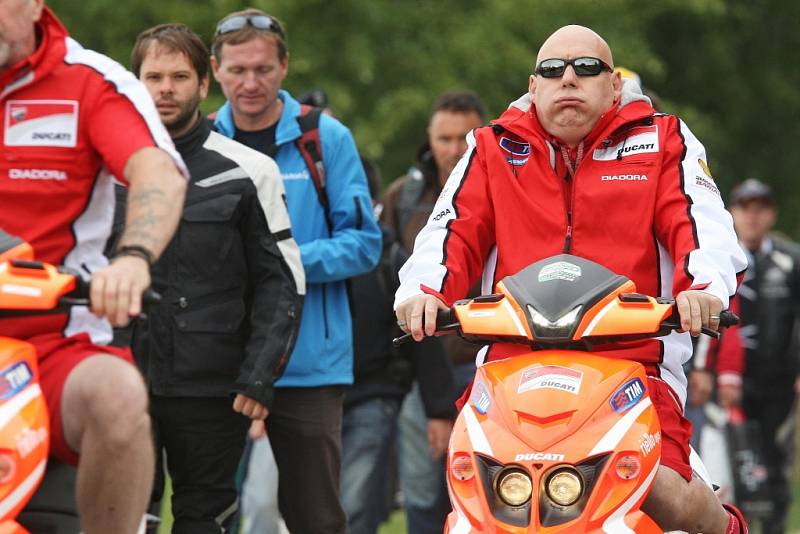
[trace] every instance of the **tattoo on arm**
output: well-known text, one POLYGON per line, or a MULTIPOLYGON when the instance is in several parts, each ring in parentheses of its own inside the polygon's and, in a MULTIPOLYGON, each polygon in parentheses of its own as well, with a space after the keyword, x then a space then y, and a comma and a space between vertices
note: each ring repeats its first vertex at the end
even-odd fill
POLYGON ((166 214, 170 211, 170 205, 164 191, 157 187, 147 186, 141 190, 131 191, 128 197, 127 214, 127 219, 125 228, 119 244, 122 246, 128 244, 135 244, 143 246, 155 254, 159 253, 163 245, 163 228, 166 214))

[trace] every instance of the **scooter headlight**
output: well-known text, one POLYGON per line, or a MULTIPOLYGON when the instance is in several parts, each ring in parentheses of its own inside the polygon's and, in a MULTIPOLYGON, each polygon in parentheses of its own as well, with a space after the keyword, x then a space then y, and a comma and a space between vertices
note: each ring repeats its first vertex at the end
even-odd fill
POLYGON ((533 488, 531 479, 527 474, 519 470, 510 470, 499 475, 497 486, 497 490, 498 494, 503 501, 510 506, 523 506, 531 497, 533 488))
POLYGON ((579 474, 572 469, 563 469, 555 472, 549 476, 546 485, 546 494, 553 502, 561 506, 570 506, 579 500, 583 493, 583 482, 579 474))
POLYGON ((576 321, 579 318, 582 307, 581 305, 577 306, 567 313, 553 321, 550 320, 529 304, 527 308, 530 316, 535 337, 544 339, 553 338, 568 338, 573 329, 576 321))

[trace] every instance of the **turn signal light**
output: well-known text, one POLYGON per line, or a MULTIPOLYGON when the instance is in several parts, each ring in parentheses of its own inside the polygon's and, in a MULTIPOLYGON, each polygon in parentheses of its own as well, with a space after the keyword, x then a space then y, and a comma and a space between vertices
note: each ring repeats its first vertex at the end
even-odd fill
POLYGON ((16 462, 12 456, 7 452, 0 452, 0 485, 9 483, 14 477, 16 473, 16 462))
POLYGON ((616 472, 619 477, 624 480, 630 480, 636 478, 639 474, 641 470, 641 464, 637 455, 631 454, 621 456, 617 461, 616 466, 616 472))
POLYGON ((453 477, 461 481, 466 481, 472 479, 474 476, 474 465, 469 455, 459 454, 452 459, 450 468, 453 477))

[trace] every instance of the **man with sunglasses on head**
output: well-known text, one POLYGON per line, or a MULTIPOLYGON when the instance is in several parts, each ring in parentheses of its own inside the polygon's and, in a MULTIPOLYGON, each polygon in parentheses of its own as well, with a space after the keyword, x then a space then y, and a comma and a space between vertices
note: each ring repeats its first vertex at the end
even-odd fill
MULTIPOLYGON (((401 286, 396 295, 397 322, 417 340, 434 333, 436 311, 465 296, 470 286, 483 275, 483 293, 492 293, 496 282, 539 260, 564 252, 588 258, 632 279, 641 293, 676 299, 684 332, 616 347, 609 355, 643 362, 650 378, 648 388, 662 425, 662 458, 643 509, 665 530, 726 534, 747 532, 740 512, 727 505, 723 507, 706 483, 694 477, 689 461, 691 424, 682 416, 687 382, 681 365, 691 355, 690 335, 698 336, 702 327, 718 329, 720 311, 725 308, 747 263, 707 165, 704 148, 678 117, 656 113, 635 83, 625 82, 613 70, 612 52, 604 40, 589 28, 572 25, 557 30, 541 46, 528 91, 491 125, 469 133, 467 152, 450 177, 428 223, 417 238, 413 254, 401 271, 401 286)), ((513 356, 519 347, 496 343, 484 354, 484 361, 513 356)))
POLYGON ((265 424, 279 471, 278 506, 291 533, 345 533, 346 519, 339 500, 339 475, 341 460, 341 429, 344 388, 353 382, 353 346, 346 280, 375 268, 381 252, 381 233, 374 219, 365 173, 349 130, 331 116, 321 113, 316 129, 318 161, 307 163, 298 141, 301 137, 300 115, 306 111, 281 85, 288 72, 289 59, 286 34, 280 22, 258 9, 249 9, 228 15, 217 24, 212 50, 212 69, 228 100, 216 114, 215 127, 219 132, 275 158, 284 181, 290 218, 306 275, 307 291, 297 343, 283 376, 275 384, 274 402, 265 424), (324 177, 324 183, 313 178, 324 177))

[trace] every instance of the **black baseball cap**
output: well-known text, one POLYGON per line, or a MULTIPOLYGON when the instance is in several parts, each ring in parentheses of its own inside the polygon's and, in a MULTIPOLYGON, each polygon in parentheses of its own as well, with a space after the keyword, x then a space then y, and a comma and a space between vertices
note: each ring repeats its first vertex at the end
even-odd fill
POLYGON ((740 205, 753 200, 759 200, 765 203, 775 205, 775 200, 773 192, 770 186, 754 178, 750 178, 734 187, 730 196, 730 205, 740 205))

